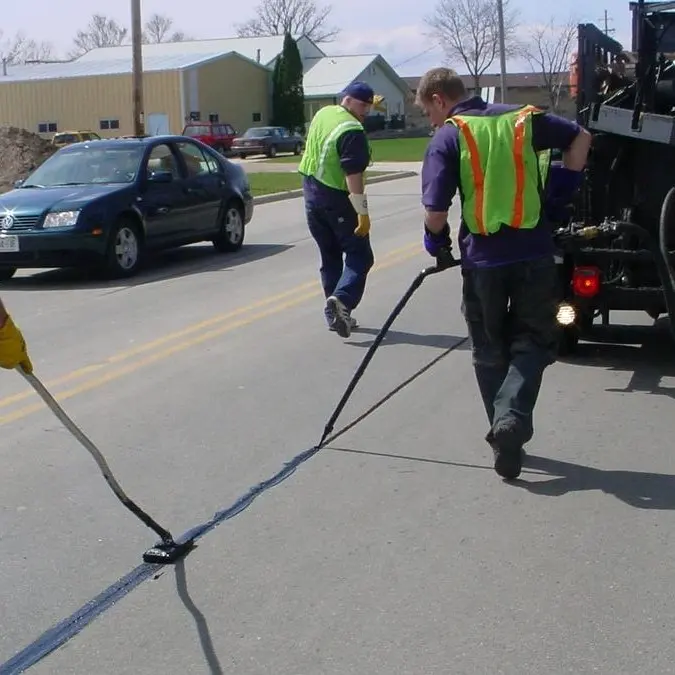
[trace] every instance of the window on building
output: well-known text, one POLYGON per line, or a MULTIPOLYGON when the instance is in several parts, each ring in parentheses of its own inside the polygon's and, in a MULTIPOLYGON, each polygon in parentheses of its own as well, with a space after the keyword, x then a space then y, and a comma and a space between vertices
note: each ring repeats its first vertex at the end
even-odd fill
POLYGON ((43 122, 38 124, 38 133, 57 133, 58 129, 57 123, 53 122, 43 122))
POLYGON ((104 119, 100 121, 100 130, 116 130, 120 128, 120 124, 118 119, 104 119))
POLYGON ((255 124, 255 122, 260 122, 261 120, 261 113, 257 112, 256 112, 252 114, 252 120, 255 124))
POLYGON ((209 122, 214 123, 218 123, 219 121, 219 114, 217 113, 213 113, 209 114, 209 122))

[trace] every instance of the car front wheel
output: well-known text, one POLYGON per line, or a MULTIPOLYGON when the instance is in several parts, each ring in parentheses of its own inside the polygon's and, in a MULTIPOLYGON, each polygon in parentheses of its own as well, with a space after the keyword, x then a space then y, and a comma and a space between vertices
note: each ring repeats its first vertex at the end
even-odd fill
POLYGON ((106 273, 115 278, 130 277, 136 274, 140 268, 143 256, 143 243, 138 225, 129 219, 121 219, 114 227, 110 237, 106 260, 106 273))
POLYGON ((0 281, 7 281, 11 279, 15 274, 18 268, 10 267, 5 268, 0 268, 0 281))
POLYGON ((224 253, 237 251, 242 247, 244 239, 245 232, 243 208, 239 202, 232 201, 227 204, 221 225, 220 233, 213 240, 214 246, 218 252, 224 253))

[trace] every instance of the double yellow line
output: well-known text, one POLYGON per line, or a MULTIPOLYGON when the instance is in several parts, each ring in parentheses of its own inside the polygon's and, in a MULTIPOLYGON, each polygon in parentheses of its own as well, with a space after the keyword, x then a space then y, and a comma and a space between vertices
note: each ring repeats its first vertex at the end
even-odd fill
MULTIPOLYGON (((46 383, 47 388, 52 389, 84 379, 84 381, 58 393, 55 398, 62 401, 97 388, 148 366, 164 360, 171 356, 239 328, 284 311, 323 294, 320 284, 315 280, 224 314, 217 315, 152 341, 108 357, 105 361, 75 370, 63 376, 46 383), (119 365, 131 360, 127 365, 119 365)), ((420 253, 419 242, 395 250, 383 256, 373 269, 373 273, 389 268, 412 258, 420 253)), ((43 402, 36 402, 0 416, 0 425, 13 422, 44 409, 43 402)), ((35 396, 31 389, 0 399, 0 410, 26 401, 35 396)))

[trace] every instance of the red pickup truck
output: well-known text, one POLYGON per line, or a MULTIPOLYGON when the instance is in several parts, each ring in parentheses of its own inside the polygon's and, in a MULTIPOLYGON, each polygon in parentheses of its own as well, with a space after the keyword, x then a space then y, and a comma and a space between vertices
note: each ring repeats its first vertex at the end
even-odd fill
POLYGON ((182 135, 196 139, 210 146, 222 154, 229 153, 234 139, 237 135, 235 130, 230 124, 218 122, 190 122, 183 129, 182 135))

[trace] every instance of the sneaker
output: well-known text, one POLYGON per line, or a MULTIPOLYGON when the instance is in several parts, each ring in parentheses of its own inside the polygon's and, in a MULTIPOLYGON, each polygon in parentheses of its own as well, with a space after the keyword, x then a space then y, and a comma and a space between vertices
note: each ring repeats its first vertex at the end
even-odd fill
POLYGON ((347 339, 350 335, 352 330, 355 326, 355 321, 350 317, 350 312, 344 304, 339 299, 334 296, 330 296, 326 302, 326 308, 325 312, 327 317, 329 317, 329 328, 337 332, 342 337, 347 339))
MULTIPOLYGON (((350 316, 348 320, 350 324, 350 332, 357 328, 358 328, 359 324, 355 318, 350 316)), ((335 332, 337 331, 334 320, 329 323, 329 330, 335 332)))
POLYGON ((509 425, 502 428, 498 427, 487 434, 486 441, 491 445, 494 456, 494 470, 501 477, 507 480, 514 480, 519 477, 521 472, 525 454, 523 447, 514 440, 513 434, 516 430, 509 425))

